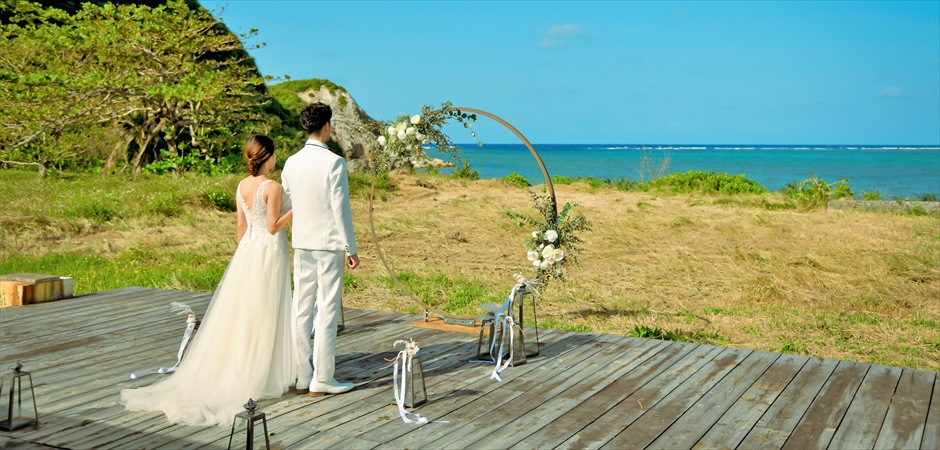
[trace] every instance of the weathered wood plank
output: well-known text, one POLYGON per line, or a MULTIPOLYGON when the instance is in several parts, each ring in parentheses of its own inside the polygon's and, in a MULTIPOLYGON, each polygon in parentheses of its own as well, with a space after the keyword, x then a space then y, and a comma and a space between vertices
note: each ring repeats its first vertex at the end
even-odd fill
POLYGON ((456 376, 451 379, 457 382, 451 385, 455 394, 430 402, 417 411, 433 420, 448 420, 454 425, 438 426, 426 426, 421 429, 421 433, 400 434, 393 439, 383 439, 381 447, 388 448, 419 448, 443 437, 459 427, 465 426, 472 420, 483 416, 497 407, 522 395, 525 387, 534 387, 540 378, 551 376, 561 368, 565 368, 583 359, 586 348, 593 349, 602 344, 598 343, 595 335, 567 335, 544 346, 541 357, 532 359, 527 364, 507 369, 503 374, 504 383, 497 383, 489 378, 493 365, 464 365, 461 369, 466 375, 460 378, 456 376), (512 382, 524 389, 505 389, 503 385, 512 382), (487 396, 497 396, 497 391, 499 399, 491 401, 487 396))
POLYGON ((116 305, 108 310, 112 312, 105 316, 98 316, 77 322, 67 322, 72 326, 66 327, 62 326, 63 317, 48 316, 46 322, 39 324, 35 324, 19 332, 17 340, 8 342, 4 338, 3 356, 4 360, 29 357, 32 353, 31 348, 40 343, 57 343, 63 341, 78 339, 99 335, 105 330, 113 332, 123 331, 137 327, 141 323, 147 323, 156 320, 154 314, 158 311, 166 311, 167 318, 173 318, 169 311, 169 304, 175 297, 166 293, 155 292, 148 293, 130 305, 116 305), (160 299, 165 299, 165 303, 161 304, 160 299))
POLYGON ((924 397, 923 393, 930 391, 936 377, 937 373, 923 370, 903 369, 902 373, 897 385, 897 389, 890 401, 883 425, 873 447, 878 448, 905 449, 915 449, 919 447, 923 436, 930 404, 930 397, 924 397))
POLYGON ((673 364, 666 366, 651 379, 601 416, 560 444, 557 448, 600 448, 645 414, 691 376, 725 350, 719 347, 690 344, 686 344, 693 347, 692 351, 673 364))
POLYGON ((872 448, 883 426, 885 417, 892 398, 896 390, 901 374, 901 368, 881 366, 871 366, 829 444, 833 448, 872 448))
MULTIPOLYGON (((345 436, 336 432, 335 427, 347 422, 362 419, 367 413, 391 415, 385 423, 397 424, 403 426, 394 408, 390 407, 393 401, 391 390, 390 369, 381 378, 359 386, 356 390, 335 398, 327 398, 313 408, 307 407, 300 409, 265 411, 277 417, 284 431, 277 434, 277 445, 286 448, 296 447, 303 448, 312 445, 327 445, 333 441, 328 438, 345 436), (321 437, 312 438, 310 434, 311 429, 317 430, 321 437), (317 443, 322 436, 327 441, 317 443)), ((436 391, 448 392, 446 384, 455 381, 482 380, 487 374, 485 367, 467 364, 467 356, 475 354, 475 347, 466 347, 468 351, 456 354, 447 350, 447 342, 442 342, 439 358, 435 358, 426 368, 432 368, 426 373, 431 405, 446 405, 447 394, 442 400, 441 395, 435 396, 436 391), (451 367, 440 367, 444 363, 451 367)), ((414 411, 432 418, 438 417, 424 410, 426 406, 414 411)), ((451 337, 454 343, 460 343, 467 335, 451 337)), ((550 351, 553 342, 544 347, 550 351)), ((428 349, 422 349, 420 355, 428 349)), ((528 364, 519 368, 525 368, 528 364)))
POLYGON ((515 445, 513 448, 525 449, 530 448, 553 448, 596 420, 655 377, 697 348, 697 345, 653 340, 653 342, 661 343, 663 348, 650 358, 640 362, 639 366, 622 377, 610 383, 594 395, 586 399, 577 405, 566 414, 564 420, 541 424, 538 429, 515 445))
MULTIPOLYGON (((673 425, 675 420, 685 414, 700 398, 747 358, 751 357, 753 351, 727 348, 693 374, 684 382, 631 424, 629 432, 621 432, 602 447, 614 449, 646 447, 673 425)), ((773 361, 767 361, 768 366, 773 361)))
POLYGON ((817 358, 810 358, 803 366, 800 371, 771 405, 739 445, 739 448, 778 448, 782 447, 824 385, 838 364, 837 360, 825 360, 817 358))
POLYGON ((940 373, 935 378, 927 419, 921 444, 921 449, 936 449, 940 448, 940 373))
MULTIPOLYGON (((118 447, 130 445, 139 440, 146 440, 148 444, 164 445, 177 440, 186 440, 186 444, 181 443, 177 444, 177 448, 188 448, 190 444, 199 444, 216 439, 217 430, 197 427, 191 427, 169 424, 162 415, 153 416, 149 413, 145 413, 140 425, 151 428, 155 433, 147 436, 128 436, 107 441, 107 445, 118 447)), ((343 370, 349 371, 351 367, 360 367, 355 361, 364 359, 356 354, 351 355, 342 353, 344 345, 338 345, 337 374, 341 379, 353 379, 348 377, 342 377, 343 370)), ((99 435, 99 439, 106 439, 105 435, 99 435)), ((394 332, 394 327, 388 329, 394 332)), ((95 441, 96 445, 101 441, 95 441)), ((128 413, 132 415, 137 413, 128 413)))
POLYGON ((517 440, 514 434, 526 431, 512 425, 532 412, 535 408, 571 389, 586 382, 586 377, 593 375, 607 376, 617 368, 609 367, 609 363, 618 357, 622 350, 614 340, 606 340, 604 335, 607 346, 567 369, 549 376, 539 374, 539 378, 532 381, 533 386, 514 401, 503 404, 484 416, 472 420, 469 425, 461 428, 443 438, 429 443, 428 448, 470 448, 485 447, 493 444, 517 440))
MULTIPOLYGON (((527 367, 530 363, 504 370, 502 383, 488 379, 493 366, 481 365, 473 370, 479 373, 474 384, 480 391, 492 390, 503 394, 489 397, 477 396, 470 404, 458 409, 452 405, 448 407, 452 412, 439 416, 433 416, 428 412, 428 416, 435 420, 449 420, 449 424, 442 428, 425 427, 430 431, 447 430, 446 434, 429 433, 422 436, 426 438, 438 438, 429 444, 433 447, 452 446, 440 441, 442 439, 456 439, 471 432, 475 425, 474 421, 491 413, 495 410, 545 383, 546 377, 556 383, 562 383, 565 378, 565 370, 569 365, 559 367, 543 363, 527 367)), ((339 446, 341 437, 345 435, 360 436, 362 429, 368 430, 375 427, 374 422, 391 413, 392 418, 396 418, 395 410, 384 409, 373 415, 362 417, 365 421, 373 423, 364 423, 357 426, 355 422, 351 421, 330 429, 330 433, 324 437, 325 443, 334 442, 339 446)), ((560 358, 570 358, 571 364, 583 361, 598 353, 602 349, 611 343, 602 336, 596 336, 595 344, 590 347, 580 347, 581 352, 570 352, 560 358)), ((377 445, 388 439, 378 435, 371 435, 377 445)), ((464 401, 467 399, 455 398, 452 401, 464 401)), ((327 414, 327 420, 332 418, 327 414)))
MULTIPOLYGON (((404 336, 394 334, 401 333, 402 329, 394 326, 384 328, 386 335, 377 335, 374 331, 369 334, 370 338, 376 342, 388 342, 383 347, 381 353, 367 354, 352 357, 342 353, 347 344, 345 332, 339 340, 337 367, 337 377, 351 381, 360 381, 371 377, 377 367, 388 365, 383 358, 395 356, 396 351, 391 349, 391 342, 404 336), (349 372, 348 376, 343 374, 349 372)), ((379 383, 368 382, 359 384, 356 390, 338 397, 341 401, 345 400, 352 405, 352 410, 363 410, 362 400, 369 397, 370 384, 375 388, 383 388, 384 394, 390 397, 391 392, 379 383)), ((280 404, 264 409, 269 418, 279 417, 292 414, 298 409, 321 402, 332 402, 334 397, 323 397, 316 399, 302 397, 305 401, 292 402, 287 408, 279 408, 280 404)), ((441 331, 421 328, 410 328, 407 333, 410 337, 415 337, 420 344, 426 335, 430 343, 441 331)), ((446 345, 422 346, 421 356, 425 358, 434 357, 436 353, 447 351, 446 345)), ((312 416, 305 412, 299 412, 304 420, 309 420, 312 416)), ((203 433, 197 429, 195 433, 188 435, 187 440, 203 433)), ((277 435, 280 443, 285 439, 285 433, 281 432, 277 435)), ((355 323, 350 329, 366 329, 355 323)), ((289 426, 292 428, 307 432, 302 426, 289 426)), ((378 404, 384 407, 389 403, 386 399, 378 404)), ((466 339, 468 335, 458 334, 458 339, 466 339)), ((412 322, 416 317, 404 317, 412 322)), ((189 444, 184 444, 179 448, 189 448, 189 444)), ((386 369, 382 375, 386 374, 391 369, 386 369)), ((277 423, 286 423, 279 419, 277 423)), ((396 316, 398 321, 403 316, 396 316)), ((203 441, 199 439, 193 442, 203 441)))
POLYGON ((735 448, 747 435, 793 379, 809 359, 809 357, 790 354, 782 354, 772 365, 722 416, 695 445, 696 449, 713 448, 735 448))
MULTIPOLYGON (((82 313, 85 306, 87 306, 87 302, 95 302, 104 299, 108 299, 121 298, 128 295, 132 295, 138 291, 151 290, 151 288, 133 287, 125 287, 100 292, 85 294, 66 299, 55 301, 56 305, 55 308, 57 314, 82 313)), ((42 316, 35 312, 36 308, 40 306, 39 304, 31 304, 0 309, 0 321, 20 321, 41 320, 42 316)))
POLYGON ((766 371, 777 359, 779 355, 771 353, 754 351, 749 354, 726 374, 671 425, 667 433, 663 433, 650 444, 654 448, 692 448, 712 427, 741 397, 766 371))
MULTIPOLYGON (((723 448, 940 448, 940 375, 934 371, 919 371, 675 342, 542 330, 543 354, 505 372, 503 384, 488 379, 493 366, 467 363, 475 354, 477 334, 410 326, 419 316, 346 308, 347 330, 338 337, 337 378, 358 382, 357 389, 347 394, 315 398, 290 394, 258 402, 267 415, 273 448, 598 448, 602 447, 723 448), (430 401, 413 412, 452 423, 433 423, 422 427, 403 424, 392 401, 390 368, 382 368, 397 351, 390 343, 411 336, 419 342, 430 401)), ((0 314, 0 363, 22 358, 33 375, 43 425, 0 435, 0 447, 123 448, 224 448, 228 442, 228 427, 194 427, 169 424, 161 413, 126 412, 118 402, 120 389, 151 384, 158 376, 129 380, 130 371, 173 365, 185 321, 168 310, 170 301, 185 302, 202 314, 212 294, 128 288, 54 302, 4 309, 0 314)))
MULTIPOLYGON (((167 426, 167 429, 155 437, 148 437, 148 442, 155 442, 160 445, 172 445, 179 448, 189 448, 189 444, 181 444, 173 442, 181 436, 195 443, 204 441, 203 431, 198 427, 175 427, 167 426)), ((367 358, 359 358, 357 363, 337 357, 337 368, 342 367, 347 371, 352 372, 351 367, 355 369, 354 378, 359 379, 365 376, 361 373, 373 370, 373 365, 384 364, 383 356, 391 356, 391 351, 384 354, 374 354, 367 358)), ((352 394, 362 395, 363 389, 367 389, 360 385, 357 389, 352 392, 338 397, 351 398, 352 394)), ((312 404, 318 400, 310 397, 299 397, 294 406, 303 406, 299 399, 306 399, 312 404)), ((266 416, 270 414, 269 429, 273 424, 274 412, 268 408, 264 409, 266 416)), ((435 333, 429 330, 425 333, 435 333)), ((122 444, 119 440, 115 443, 122 444)), ((360 399, 355 403, 361 403, 360 399)))
POLYGON ((841 361, 834 370, 829 379, 813 402, 784 445, 784 449, 800 450, 814 448, 827 448, 865 376, 869 369, 869 365, 845 361, 841 361))
MULTIPOLYGON (((459 408, 456 403, 467 401, 473 395, 482 394, 482 391, 473 390, 470 381, 493 386, 494 382, 487 379, 493 365, 468 364, 468 359, 476 354, 476 344, 469 346, 452 347, 452 351, 425 365, 426 369, 425 375, 428 384, 429 404, 418 408, 413 411, 435 420, 444 415, 441 411, 452 411, 459 408), (427 371, 427 367, 435 367, 431 372, 427 371)), ((391 413, 395 419, 373 424, 367 427, 361 424, 353 433, 364 442, 381 443, 394 439, 407 433, 416 427, 406 425, 398 418, 396 409, 392 408, 391 413)), ((524 371, 536 370, 541 366, 549 363, 546 353, 552 351, 552 345, 558 343, 558 332, 553 329, 543 335, 543 356, 530 359, 526 365, 509 368, 516 377, 524 371)), ((386 389, 392 387, 389 378, 386 374, 383 379, 376 381, 388 383, 386 389)), ((392 401, 391 391, 385 394, 388 403, 392 401)), ((388 408, 379 408, 375 412, 386 413, 378 410, 388 408)))
POLYGON ((638 342, 633 345, 615 345, 609 350, 616 353, 616 357, 589 364, 596 367, 586 367, 587 376, 558 394, 547 396, 542 404, 535 404, 539 399, 526 395, 519 399, 531 409, 493 432, 487 434, 484 439, 463 445, 467 448, 485 447, 489 444, 498 443, 501 448, 511 447, 547 424, 551 424, 588 398, 594 395, 608 385, 633 370, 669 344, 655 339, 644 342, 638 342))

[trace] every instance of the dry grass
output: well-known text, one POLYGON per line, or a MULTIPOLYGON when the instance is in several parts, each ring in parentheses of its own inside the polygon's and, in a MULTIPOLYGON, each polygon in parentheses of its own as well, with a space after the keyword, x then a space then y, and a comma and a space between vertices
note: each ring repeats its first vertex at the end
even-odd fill
MULTIPOLYGON (((716 204, 716 198, 685 195, 678 196, 592 189, 582 184, 555 186, 559 202, 580 202, 579 212, 591 219, 593 230, 585 234, 578 266, 570 271, 568 283, 552 285, 539 301, 540 316, 567 327, 614 334, 630 334, 636 326, 654 326, 722 345, 936 369, 940 367, 940 222, 936 217, 910 217, 891 214, 779 211, 716 204)), ((397 181, 402 187, 395 197, 375 205, 377 235, 394 270, 428 274, 442 272, 474 279, 501 296, 513 283, 511 274, 526 269, 523 242, 528 231, 516 228, 502 212, 508 210, 532 212, 527 192, 495 181, 466 182, 437 178, 407 178, 397 181)), ((375 254, 369 230, 367 203, 354 206, 364 268, 354 276, 372 280, 387 273, 375 254)), ((354 292, 347 296, 350 306, 400 311, 409 299, 393 289, 354 292)), ((501 299, 480 299, 480 304, 501 299)))
MULTIPOLYGON (((629 192, 594 188, 578 183, 555 186, 559 202, 580 202, 576 211, 591 220, 593 231, 583 234, 578 267, 570 268, 567 284, 553 283, 538 301, 540 319, 553 326, 625 335, 644 325, 670 331, 684 339, 738 347, 938 370, 940 364, 940 221, 936 216, 917 217, 880 213, 846 213, 790 210, 774 211, 728 203, 727 197, 629 192)), ((530 230, 519 229, 504 213, 509 210, 534 214, 528 192, 494 180, 472 182, 432 176, 398 176, 396 194, 375 204, 376 231, 387 258, 397 272, 428 278, 440 276, 481 286, 486 298, 475 299, 477 305, 501 300, 514 282, 511 274, 528 270, 523 243, 530 230)), ((28 226, 22 224, 25 209, 15 209, 1 217, 0 258, 15 254, 31 257, 57 253, 89 253, 105 257, 140 248, 191 255, 225 262, 235 248, 233 215, 188 204, 177 217, 140 217, 107 221, 27 217, 28 226)), ((348 275, 346 306, 390 311, 419 312, 406 295, 392 285, 374 247, 370 229, 367 199, 353 198, 353 209, 363 266, 348 275)), ((452 293, 442 284, 429 301, 444 305, 452 293)), ((188 287, 167 282, 154 287, 188 287)), ((780 200, 769 193, 771 203, 780 200)))

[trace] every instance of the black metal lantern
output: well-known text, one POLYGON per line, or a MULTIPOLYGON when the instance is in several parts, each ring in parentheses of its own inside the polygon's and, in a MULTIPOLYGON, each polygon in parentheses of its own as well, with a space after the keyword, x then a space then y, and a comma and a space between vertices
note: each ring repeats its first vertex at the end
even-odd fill
POLYGON ((540 351, 540 347, 536 306, 536 298, 529 289, 524 286, 516 290, 516 301, 518 305, 518 318, 516 319, 526 339, 524 346, 524 352, 526 357, 531 357, 538 356, 540 351), (531 314, 531 321, 532 327, 526 328, 524 320, 526 314, 531 314), (526 296, 530 298, 526 306, 526 296))
MULTIPOLYGON (((11 367, 12 373, 7 407, 2 409, 5 415, 0 421, 0 430, 7 431, 11 431, 31 425, 37 429, 39 425, 39 417, 38 412, 31 374, 30 372, 22 370, 22 366, 18 360, 15 365, 11 367), (33 416, 24 415, 23 402, 23 379, 29 380, 29 389, 28 394, 33 406, 33 416)), ((0 393, 2 393, 3 379, 4 378, 0 377, 0 393)), ((28 413, 28 401, 25 413, 28 413)))
POLYGON ((423 370, 420 357, 416 356, 408 357, 407 379, 402 381, 405 383, 405 390, 404 405, 408 408, 412 408, 426 403, 428 399, 426 389, 423 370))
POLYGON ((511 351, 512 359, 510 365, 515 366, 527 363, 527 354, 525 341, 525 337, 520 326, 514 323, 511 330, 504 329, 504 321, 496 322, 491 316, 483 320, 483 324, 480 330, 476 359, 481 360, 488 357, 494 360, 498 360, 501 344, 504 357, 508 357, 511 351), (512 348, 510 349, 504 346, 510 342, 504 340, 508 338, 505 333, 512 333, 512 348))
POLYGON ((256 412, 258 404, 252 399, 250 399, 244 406, 246 410, 236 414, 232 427, 228 448, 231 449, 232 440, 234 436, 235 427, 239 419, 243 419, 247 422, 246 431, 246 450, 252 450, 254 442, 254 426, 255 422, 260 420, 263 426, 266 449, 270 449, 265 413, 261 412, 256 412))

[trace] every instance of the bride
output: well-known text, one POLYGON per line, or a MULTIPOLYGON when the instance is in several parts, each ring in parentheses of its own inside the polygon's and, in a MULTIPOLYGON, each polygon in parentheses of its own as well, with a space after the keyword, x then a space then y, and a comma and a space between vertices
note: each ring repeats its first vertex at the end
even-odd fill
POLYGON ((121 390, 121 400, 129 411, 163 411, 171 423, 195 425, 230 425, 235 415, 249 399, 280 397, 297 378, 293 361, 289 251, 285 229, 292 216, 289 199, 283 196, 281 185, 266 177, 276 161, 273 141, 266 136, 257 135, 248 139, 243 150, 250 175, 239 182, 236 192, 238 246, 211 300, 199 330, 175 373, 151 386, 121 390))

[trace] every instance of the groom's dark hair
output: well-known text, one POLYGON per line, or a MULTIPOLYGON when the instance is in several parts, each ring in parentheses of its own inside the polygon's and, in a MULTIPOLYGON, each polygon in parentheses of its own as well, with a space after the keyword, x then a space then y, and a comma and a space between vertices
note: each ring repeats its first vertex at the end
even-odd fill
POLYGON ((301 124, 305 132, 308 134, 318 133, 326 123, 330 122, 332 115, 332 110, 329 106, 321 102, 317 102, 306 105, 301 112, 301 124))

